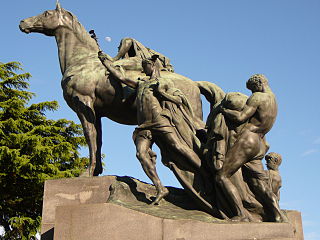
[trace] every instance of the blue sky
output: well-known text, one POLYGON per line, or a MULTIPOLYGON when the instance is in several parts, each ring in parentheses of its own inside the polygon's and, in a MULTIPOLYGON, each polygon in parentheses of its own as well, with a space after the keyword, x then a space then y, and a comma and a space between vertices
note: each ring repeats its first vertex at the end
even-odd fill
MULTIPOLYGON (((252 74, 263 73, 268 77, 271 87, 277 96, 279 108, 278 118, 273 128, 266 137, 271 146, 270 150, 282 154, 283 162, 280 169, 283 181, 281 196, 281 208, 294 209, 302 212, 304 225, 305 239, 320 239, 320 211, 317 207, 320 194, 318 185, 319 179, 320 141, 319 118, 319 104, 320 24, 320 1, 316 0, 219 0, 203 0, 193 1, 185 0, 163 1, 129 0, 116 1, 94 0, 89 1, 61 0, 62 7, 74 13, 87 30, 94 29, 99 38, 102 49, 112 56, 116 55, 119 42, 123 37, 133 37, 149 47, 168 56, 175 68, 176 72, 187 76, 196 81, 210 81, 215 83, 227 92, 236 91, 251 94, 245 87, 245 82, 252 74), (106 41, 104 37, 111 37, 111 42, 106 41)), ((20 61, 26 71, 30 72, 33 76, 30 82, 32 91, 36 93, 35 102, 53 100, 57 100, 61 106, 59 112, 47 113, 50 118, 66 118, 79 122, 76 116, 63 100, 60 85, 61 74, 59 68, 56 44, 54 38, 38 34, 27 35, 18 31, 19 20, 39 14, 46 10, 55 8, 55 0, 34 0, 26 1, 10 0, 1 2, 1 12, 0 17, 1 27, 0 44, 1 62, 20 61)), ((127 175, 149 182, 135 157, 134 145, 131 138, 134 127, 121 125, 106 119, 103 123, 103 152, 106 156, 104 174, 127 175)), ((172 173, 160 164, 160 156, 157 164, 160 177, 165 185, 179 186, 172 173)), ((208 104, 204 103, 204 112, 208 113, 208 104)), ((83 155, 87 155, 87 149, 82 149, 83 155)))

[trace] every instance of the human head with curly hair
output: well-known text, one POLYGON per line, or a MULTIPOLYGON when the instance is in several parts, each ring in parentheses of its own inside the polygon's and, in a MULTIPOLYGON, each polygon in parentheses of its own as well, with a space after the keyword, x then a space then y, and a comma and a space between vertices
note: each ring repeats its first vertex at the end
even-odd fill
POLYGON ((253 92, 262 92, 268 84, 268 79, 262 74, 253 74, 248 80, 246 84, 247 88, 253 92))
POLYGON ((267 163, 267 168, 272 170, 278 170, 278 168, 282 162, 282 156, 280 154, 273 152, 268 153, 265 157, 265 159, 267 163))

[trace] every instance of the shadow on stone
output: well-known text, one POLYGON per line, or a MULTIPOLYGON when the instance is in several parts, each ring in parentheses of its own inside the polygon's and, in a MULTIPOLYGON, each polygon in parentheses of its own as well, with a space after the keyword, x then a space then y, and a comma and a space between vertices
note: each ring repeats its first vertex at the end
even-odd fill
POLYGON ((54 238, 54 228, 51 228, 51 229, 42 234, 41 235, 41 240, 53 240, 54 238))
POLYGON ((171 187, 167 187, 169 191, 169 195, 162 199, 159 205, 150 205, 155 198, 156 192, 154 185, 148 184, 127 176, 116 177, 116 181, 110 186, 110 195, 107 202, 116 204, 154 216, 170 219, 189 219, 207 222, 219 222, 223 220, 212 217, 211 215, 199 210, 190 197, 185 192, 183 189, 171 187))

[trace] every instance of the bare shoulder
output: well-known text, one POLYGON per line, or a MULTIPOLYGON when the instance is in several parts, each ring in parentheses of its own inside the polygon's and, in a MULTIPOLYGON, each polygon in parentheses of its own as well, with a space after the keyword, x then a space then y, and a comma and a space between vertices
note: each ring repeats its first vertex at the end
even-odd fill
POLYGON ((262 95, 264 94, 260 92, 256 92, 252 94, 248 99, 246 104, 249 106, 256 106, 260 105, 261 101, 263 101, 264 98, 266 98, 262 95))

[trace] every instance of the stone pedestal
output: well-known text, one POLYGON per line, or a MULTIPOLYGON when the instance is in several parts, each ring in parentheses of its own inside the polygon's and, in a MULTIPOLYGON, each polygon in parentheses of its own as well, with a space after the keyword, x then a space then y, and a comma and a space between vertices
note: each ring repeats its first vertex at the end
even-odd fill
POLYGON ((133 185, 138 195, 125 195, 127 199, 113 200, 106 203, 110 194, 109 187, 117 181, 115 176, 105 176, 103 177, 48 180, 45 185, 41 239, 69 240, 73 239, 82 240, 97 240, 101 239, 124 240, 205 240, 213 239, 228 240, 258 239, 289 240, 303 240, 303 235, 301 217, 300 213, 296 211, 286 211, 291 222, 287 223, 233 223, 216 219, 206 214, 181 204, 185 209, 179 210, 168 201, 161 203, 162 206, 148 206, 149 191, 142 192, 148 188, 152 192, 153 186, 133 180, 129 181, 133 183, 128 187, 127 182, 120 181, 122 187, 119 191, 123 194, 126 189, 132 191, 133 185))
POLYGON ((49 180, 45 182, 44 190, 43 207, 42 215, 41 236, 41 240, 52 240, 54 235, 55 223, 56 208, 59 206, 71 206, 83 204, 88 204, 105 203, 110 195, 109 189, 110 185, 115 181, 115 176, 101 176, 103 177, 83 178, 73 178, 65 179, 49 180))

